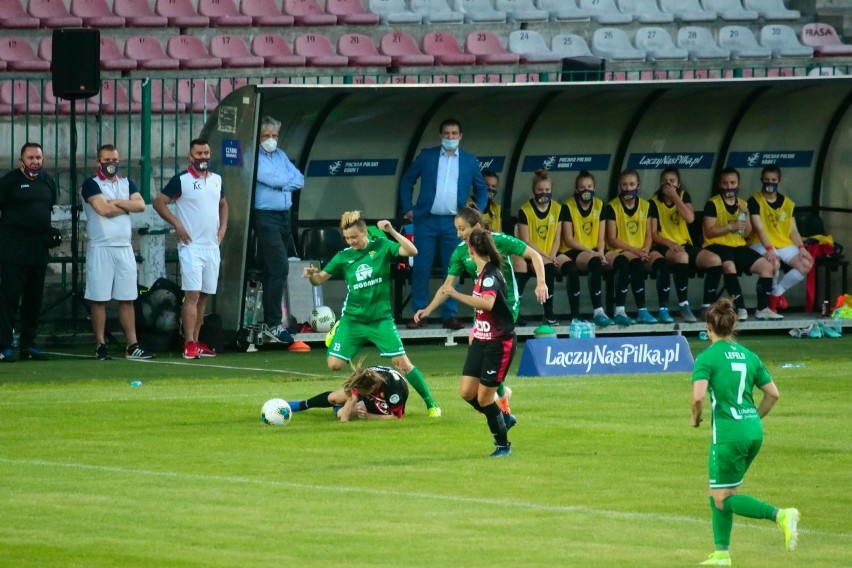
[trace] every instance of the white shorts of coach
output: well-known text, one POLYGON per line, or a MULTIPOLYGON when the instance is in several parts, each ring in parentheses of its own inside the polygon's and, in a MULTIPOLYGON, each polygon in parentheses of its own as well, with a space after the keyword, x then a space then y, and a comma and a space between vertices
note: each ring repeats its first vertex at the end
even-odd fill
MULTIPOLYGON (((797 245, 790 245, 782 248, 776 248, 775 251, 779 258, 785 263, 789 263, 790 260, 800 253, 797 245)), ((751 248, 763 256, 767 252, 765 247, 760 243, 751 244, 751 248)))
POLYGON ((198 291, 211 295, 216 293, 220 266, 220 249, 216 248, 198 248, 191 246, 178 246, 178 253, 181 276, 181 288, 185 291, 198 291))
POLYGON ((98 302, 106 302, 111 300, 132 301, 138 297, 137 276, 137 266, 135 256, 131 246, 119 247, 109 246, 103 247, 97 246, 88 248, 86 255, 86 287, 84 297, 88 300, 98 302))

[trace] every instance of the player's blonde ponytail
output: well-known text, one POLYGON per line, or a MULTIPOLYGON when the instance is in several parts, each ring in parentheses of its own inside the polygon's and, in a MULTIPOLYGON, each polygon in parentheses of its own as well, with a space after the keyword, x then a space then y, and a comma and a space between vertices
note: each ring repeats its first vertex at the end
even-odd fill
POLYGON ((341 216, 340 227, 343 231, 352 228, 356 228, 365 232, 367 228, 366 222, 361 217, 361 211, 347 211, 341 216))

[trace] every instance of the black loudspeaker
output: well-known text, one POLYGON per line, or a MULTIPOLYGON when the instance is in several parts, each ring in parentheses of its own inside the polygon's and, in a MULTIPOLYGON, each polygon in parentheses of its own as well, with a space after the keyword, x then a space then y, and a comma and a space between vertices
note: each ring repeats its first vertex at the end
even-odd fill
POLYGON ((70 100, 89 98, 100 92, 100 39, 98 30, 88 29, 54 29, 52 36, 52 53, 51 70, 54 96, 70 100))

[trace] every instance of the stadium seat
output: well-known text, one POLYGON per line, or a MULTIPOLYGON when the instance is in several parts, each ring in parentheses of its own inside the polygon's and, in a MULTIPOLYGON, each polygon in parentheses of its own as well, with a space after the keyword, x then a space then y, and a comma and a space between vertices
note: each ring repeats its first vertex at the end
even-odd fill
POLYGON ((740 0, 701 0, 703 8, 706 10, 716 12, 719 17, 727 21, 747 21, 756 20, 760 17, 756 11, 744 9, 740 0))
POLYGON ((301 236, 301 245, 300 249, 301 259, 319 261, 322 266, 331 259, 338 252, 347 247, 340 231, 337 227, 315 227, 306 229, 301 236))
POLYGON ((472 65, 476 63, 476 56, 462 51, 454 35, 446 32, 436 32, 433 31, 425 33, 422 40, 423 51, 427 54, 434 56, 436 64, 441 65, 472 65))
POLYGON ((503 46, 499 36, 492 32, 484 30, 471 31, 467 36, 465 43, 465 50, 470 53, 476 56, 476 64, 485 65, 515 65, 519 63, 520 59, 519 54, 510 52, 503 46))
POLYGON ((124 53, 126 57, 136 60, 140 69, 163 70, 178 69, 180 65, 179 61, 171 58, 166 54, 162 46, 155 37, 138 35, 127 38, 124 45, 124 53))
POLYGON ((284 37, 276 34, 258 34, 253 37, 251 44, 251 53, 263 57, 266 67, 302 67, 306 65, 306 57, 293 54, 284 37))
POLYGON ((314 26, 337 25, 337 16, 325 12, 315 0, 283 0, 282 11, 287 14, 293 17, 297 25, 314 26))
POLYGON ((424 23, 433 24, 462 23, 464 20, 464 14, 459 11, 451 9, 446 0, 409 0, 410 9, 421 16, 424 23))
POLYGON ((263 57, 251 53, 245 41, 241 35, 222 34, 213 36, 210 41, 210 55, 217 58, 221 59, 223 68, 240 68, 263 67, 265 62, 263 57))
POLYGON ((683 22, 713 22, 717 20, 718 16, 715 11, 706 10, 702 7, 698 0, 660 0, 660 7, 662 11, 673 14, 676 19, 683 22))
POLYGON ((175 27, 200 27, 204 28, 209 27, 210 21, 208 17, 198 14, 193 6, 191 0, 156 0, 155 9, 157 14, 168 18, 169 25, 175 27))
POLYGON ((166 84, 171 82, 170 80, 156 79, 137 79, 132 81, 131 86, 131 101, 141 103, 143 92, 143 81, 151 81, 151 111, 159 113, 181 113, 186 111, 186 105, 182 103, 178 103, 173 97, 166 84))
POLYGON ((35 50, 26 38, 22 37, 15 37, 7 36, 0 39, 0 60, 5 61, 7 65, 7 70, 14 71, 48 71, 50 68, 50 61, 39 58, 35 50))
POLYGON ((660 10, 657 4, 656 0, 617 0, 617 5, 620 10, 627 14, 631 14, 637 22, 645 24, 651 24, 670 23, 674 21, 674 15, 660 10))
POLYGON ((99 28, 119 28, 125 26, 125 18, 115 15, 110 9, 105 0, 71 0, 70 5, 70 11, 72 15, 82 18, 83 24, 88 27, 99 28))
POLYGON ((28 15, 25 11, 20 0, 0 0, 0 28, 5 29, 34 29, 39 27, 40 23, 38 19, 28 15))
POLYGON ((114 0, 113 7, 114 13, 125 18, 127 27, 166 27, 168 24, 168 18, 161 16, 155 14, 150 2, 147 0, 114 0))
POLYGON ((464 14, 464 21, 470 23, 502 23, 507 21, 507 14, 494 8, 491 0, 457 0, 456 6, 458 10, 464 14))
POLYGON ((809 70, 806 76, 813 77, 821 77, 840 76, 844 76, 845 74, 842 70, 835 67, 821 66, 809 70))
POLYGON ((834 27, 828 24, 822 23, 808 23, 803 26, 800 37, 802 44, 812 47, 815 51, 815 55, 820 56, 848 56, 852 55, 852 45, 843 43, 839 37, 834 27))
POLYGON ((75 113, 83 115, 97 115, 100 111, 100 95, 95 95, 87 99, 80 99, 72 101, 57 98, 53 92, 52 81, 46 81, 44 89, 43 100, 47 103, 54 105, 54 109, 58 107, 60 114, 70 114, 72 103, 75 108, 75 113))
POLYGON ((380 22, 383 24, 420 24, 422 21, 422 17, 408 9, 405 0, 369 0, 369 10, 374 13, 380 16, 380 22))
POLYGON ((531 0, 495 0, 495 8, 506 13, 508 21, 513 22, 545 22, 549 20, 550 16, 549 11, 536 8, 531 0))
POLYGON ((5 80, 0 83, 0 103, 7 104, 11 106, 16 113, 27 114, 50 114, 55 112, 56 108, 54 104, 50 104, 43 100, 36 85, 36 80, 5 80))
POLYGON ((102 70, 117 71, 128 71, 136 69, 138 65, 136 61, 124 56, 117 43, 115 38, 105 35, 100 35, 100 66, 102 70))
POLYGON ((100 97, 101 109, 106 114, 122 114, 130 112, 137 113, 141 111, 142 103, 135 102, 131 102, 125 86, 117 80, 107 79, 101 82, 100 97))
POLYGON ((732 59, 769 59, 772 55, 772 50, 763 46, 759 45, 754 35, 748 27, 736 25, 722 27, 719 31, 719 46, 730 50, 732 59))
POLYGON ((764 47, 771 49, 773 58, 792 57, 813 57, 814 51, 812 47, 806 46, 801 44, 793 29, 786 25, 774 24, 765 26, 761 29, 759 40, 759 44, 764 47))
POLYGON ((234 78, 232 79, 224 79, 220 82, 219 89, 219 101, 224 100, 231 92, 247 85, 249 80, 245 78, 234 78))
POLYGON ((579 9, 584 12, 588 12, 593 20, 599 24, 604 25, 618 25, 631 23, 634 17, 629 14, 625 14, 619 10, 613 0, 579 0, 579 9))
POLYGON ((383 35, 380 41, 379 48, 380 53, 390 56, 392 60, 392 65, 397 66, 429 66, 434 65, 434 56, 422 53, 416 42, 409 34, 399 31, 395 31, 383 35))
POLYGON ((7 65, 5 61, 0 60, 0 71, 4 71, 7 69, 7 65))
POLYGON ((744 0, 743 3, 745 9, 756 11, 760 16, 766 20, 798 20, 801 16, 801 12, 797 10, 793 10, 787 9, 782 0, 744 0))
POLYGON ((322 35, 309 33, 297 36, 294 43, 294 54, 306 56, 306 63, 309 66, 322 67, 343 67, 348 66, 348 57, 337 54, 328 37, 322 35))
POLYGON ((555 53, 563 58, 592 57, 594 55, 589 48, 584 38, 575 34, 559 34, 552 37, 551 42, 551 50, 555 53))
POLYGON ((326 0, 326 11, 330 14, 335 15, 339 24, 356 25, 375 25, 379 23, 380 19, 378 15, 366 11, 361 0, 326 0))
POLYGON ((510 33, 509 37, 508 46, 509 51, 518 54, 522 63, 532 63, 561 62, 562 56, 553 52, 547 45, 543 37, 539 32, 532 30, 517 30, 510 33))
POLYGON ((212 24, 217 27, 248 27, 252 26, 253 21, 251 16, 241 14, 233 0, 198 0, 197 9, 199 14, 205 16, 209 17, 212 24))
POLYGON ((41 27, 50 28, 64 28, 81 27, 83 24, 82 18, 76 16, 72 16, 68 11, 64 2, 53 0, 27 0, 27 13, 31 16, 37 18, 40 22, 41 27))
POLYGON ((538 0, 536 6, 542 10, 548 11, 551 21, 557 22, 574 21, 585 21, 590 19, 590 14, 579 8, 574 0, 538 0))
POLYGON ((689 59, 694 61, 713 60, 725 60, 730 59, 731 55, 730 50, 719 46, 716 42, 711 31, 707 28, 695 26, 686 26, 678 29, 676 44, 679 48, 687 50, 689 54, 689 59))
POLYGON ((682 60, 687 60, 689 55, 687 50, 677 47, 668 33, 664 28, 655 26, 651 27, 642 27, 636 30, 634 40, 636 47, 641 50, 645 50, 648 61, 656 61, 663 60, 667 61, 682 60))
POLYGON ((185 105, 188 112, 201 112, 214 110, 218 105, 213 86, 202 79, 188 79, 184 78, 177 81, 176 93, 176 101, 185 105))
POLYGON ((349 66, 369 66, 388 67, 392 65, 392 60, 390 56, 379 53, 369 36, 362 34, 342 34, 339 38, 337 44, 337 52, 349 58, 349 66))
POLYGON ((240 13, 252 17, 252 25, 256 27, 286 27, 293 26, 295 21, 293 17, 282 13, 278 8, 274 0, 240 0, 240 13))
POLYGON ((179 61, 181 69, 214 69, 221 68, 223 63, 220 58, 211 56, 204 45, 202 41, 198 36, 184 35, 170 37, 167 43, 166 52, 171 58, 179 61))
POLYGON ((594 55, 610 61, 644 61, 646 56, 645 52, 633 46, 624 30, 620 28, 600 28, 595 30, 593 35, 591 49, 594 55))

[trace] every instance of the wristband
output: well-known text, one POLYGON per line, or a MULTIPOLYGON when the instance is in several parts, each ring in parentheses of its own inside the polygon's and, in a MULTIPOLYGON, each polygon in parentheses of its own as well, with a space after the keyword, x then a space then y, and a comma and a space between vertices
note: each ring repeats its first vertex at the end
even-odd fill
POLYGON ((772 251, 775 250, 775 247, 770 245, 771 246, 766 247, 767 252, 768 251, 772 251))
POLYGON ((800 250, 805 248, 803 244, 799 244, 798 246, 797 244, 798 249, 800 249, 800 250))

